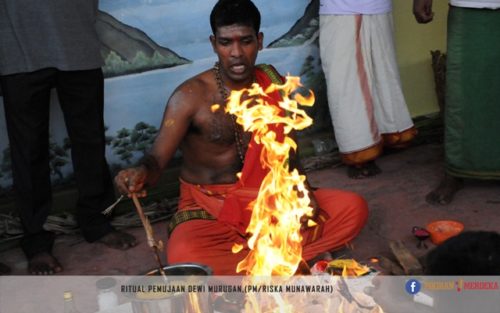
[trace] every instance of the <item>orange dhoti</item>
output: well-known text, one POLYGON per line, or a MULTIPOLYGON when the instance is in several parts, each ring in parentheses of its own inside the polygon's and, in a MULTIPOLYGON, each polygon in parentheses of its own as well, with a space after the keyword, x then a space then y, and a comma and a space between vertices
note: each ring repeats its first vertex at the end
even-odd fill
MULTIPOLYGON (((249 252, 245 237, 238 228, 218 219, 224 198, 231 193, 237 193, 241 196, 256 197, 257 189, 234 190, 234 185, 193 185, 181 181, 181 190, 179 206, 179 213, 190 211, 204 212, 205 216, 187 220, 177 225, 170 234, 167 246, 167 260, 169 264, 189 262, 199 263, 209 266, 215 275, 237 275, 236 270, 237 265, 249 252), (231 249, 235 243, 243 244, 245 248, 238 253, 234 254, 231 249)), ((309 228, 303 232, 303 259, 309 260, 324 252, 341 248, 359 233, 367 220, 368 212, 366 201, 355 193, 333 189, 318 189, 314 193, 318 204, 322 211, 316 227, 309 228)))

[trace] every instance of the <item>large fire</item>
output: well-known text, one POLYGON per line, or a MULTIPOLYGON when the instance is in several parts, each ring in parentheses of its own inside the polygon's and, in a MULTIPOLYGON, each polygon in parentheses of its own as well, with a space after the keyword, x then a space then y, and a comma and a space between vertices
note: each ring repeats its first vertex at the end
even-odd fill
MULTIPOLYGON (((237 266, 237 271, 248 274, 243 283, 258 284, 269 284, 278 276, 290 282, 302 259, 301 229, 303 216, 312 216, 313 210, 305 183, 306 177, 294 169, 290 169, 290 153, 297 150, 297 144, 290 136, 292 131, 301 130, 311 125, 313 121, 300 106, 312 106, 314 102, 314 95, 311 91, 307 97, 295 91, 301 86, 299 77, 288 76, 285 83, 280 85, 273 84, 265 90, 255 83, 248 89, 231 92, 225 111, 235 115, 245 131, 253 133, 255 141, 263 146, 259 162, 269 170, 261 184, 257 199, 250 203, 252 214, 250 222, 246 230, 251 236, 248 241, 249 253, 237 266), (270 94, 276 91, 280 92, 282 99, 277 105, 268 102, 270 94), (277 139, 276 126, 282 127, 284 135, 283 139, 277 139)), ((367 310, 361 310, 357 301, 347 300, 338 292, 331 296, 318 297, 315 301, 308 293, 299 298, 298 293, 272 293, 246 294, 245 312, 309 312, 314 306, 314 311, 361 312, 384 313, 379 306, 363 307, 367 310)), ((242 246, 235 244, 232 252, 241 251, 242 246)), ((321 276, 312 276, 317 278, 319 285, 321 276)), ((345 274, 347 265, 342 263, 345 274)), ((313 226, 315 222, 309 221, 309 226, 313 226)))
MULTIPOLYGON (((299 105, 312 106, 314 102, 314 96, 312 92, 306 97, 294 92, 300 86, 300 78, 289 76, 283 85, 271 85, 267 90, 263 90, 258 84, 254 83, 251 88, 232 92, 227 103, 226 112, 233 114, 237 117, 237 122, 242 125, 245 131, 252 132, 257 143, 262 144, 263 148, 260 158, 261 164, 270 170, 262 182, 257 199, 251 203, 252 215, 247 231, 251 236, 248 242, 250 253, 237 265, 237 273, 242 271, 251 276, 290 276, 294 274, 301 260, 302 250, 300 228, 301 230, 301 217, 305 215, 312 215, 312 209, 309 205, 310 201, 305 185, 305 176, 299 174, 296 169, 290 171, 289 162, 290 151, 297 149, 297 144, 290 136, 291 131, 304 129, 312 124, 312 120, 299 105), (279 107, 268 102, 269 94, 277 90, 282 94, 282 101, 278 102, 279 107), (276 140, 277 134, 268 128, 271 124, 283 127, 284 137, 282 141, 276 140)), ((237 251, 242 247, 234 246, 233 251, 237 251)))

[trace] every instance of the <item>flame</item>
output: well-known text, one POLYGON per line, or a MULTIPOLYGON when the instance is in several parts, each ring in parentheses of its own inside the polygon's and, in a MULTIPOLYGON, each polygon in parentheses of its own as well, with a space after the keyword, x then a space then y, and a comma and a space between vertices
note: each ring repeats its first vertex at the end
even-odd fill
POLYGON ((366 274, 370 272, 370 268, 367 266, 359 263, 353 259, 338 259, 331 261, 328 263, 328 267, 335 268, 342 268, 342 275, 343 277, 350 276, 361 276, 366 274))
MULTIPOLYGON (((296 169, 290 171, 289 162, 290 151, 298 149, 296 142, 289 136, 292 130, 300 130, 312 125, 312 120, 300 106, 313 106, 315 96, 312 92, 306 97, 294 91, 301 86, 299 77, 288 76, 286 82, 281 85, 272 85, 264 90, 257 84, 253 84, 251 88, 232 92, 225 108, 226 112, 235 115, 237 123, 241 124, 244 130, 253 133, 255 141, 263 146, 259 162, 270 171, 262 181, 257 198, 249 205, 252 212, 250 223, 246 230, 251 235, 248 241, 249 253, 237 266, 237 272, 245 272, 248 276, 243 280, 257 285, 271 281, 273 274, 289 280, 296 271, 302 259, 301 219, 304 215, 311 216, 313 211, 305 184, 306 177, 299 174, 296 169), (282 99, 277 106, 269 103, 269 94, 276 91, 281 92, 282 99), (271 125, 278 125, 282 127, 285 135, 283 140, 277 140, 277 135, 272 129, 271 125)), ((304 308, 310 295, 270 293, 246 294, 244 312, 297 312, 298 307, 304 308)), ((357 312, 357 305, 344 299, 334 302, 328 296, 323 306, 329 311, 334 310, 335 303, 341 303, 337 308, 338 312, 357 312)), ((232 250, 235 254, 242 250, 243 246, 235 243, 232 250)), ((308 220, 308 226, 314 226, 315 222, 308 220)), ((358 270, 357 263, 349 263, 358 270)), ((346 275, 348 266, 343 264, 346 275)))
POLYGON ((345 265, 343 265, 343 268, 341 276, 344 277, 345 277, 349 276, 347 270, 347 266, 345 265))
POLYGON ((211 106, 211 110, 213 113, 217 111, 218 109, 219 111, 220 106, 219 104, 215 104, 211 106))
POLYGON ((274 275, 289 276, 294 274, 301 260, 302 250, 300 229, 301 225, 300 218, 304 215, 312 216, 312 209, 309 205, 310 201, 305 185, 305 176, 299 174, 297 170, 290 171, 289 164, 289 157, 291 150, 297 150, 297 143, 289 136, 292 130, 300 130, 312 125, 312 120, 299 105, 312 106, 314 102, 314 95, 311 91, 308 97, 294 92, 301 85, 299 77, 288 76, 286 82, 281 85, 272 84, 265 91, 255 82, 251 88, 232 92, 226 107, 226 112, 235 115, 238 123, 242 125, 245 131, 252 132, 256 142, 263 145, 260 161, 262 165, 268 168, 269 172, 262 182, 257 199, 250 204, 252 215, 247 231, 251 236, 247 242, 251 252, 237 265, 237 272, 245 271, 249 276, 270 276, 274 275), (268 102, 270 93, 280 91, 283 100, 278 103, 279 107, 268 102), (270 124, 283 127, 285 138, 281 141, 276 140, 277 134, 269 128, 270 124))
POLYGON ((373 263, 379 263, 379 259, 376 257, 372 257, 371 259, 370 257, 370 262, 373 263))
POLYGON ((235 254, 241 251, 244 247, 242 244, 234 244, 232 248, 232 252, 235 254))
POLYGON ((188 295, 188 303, 185 313, 203 313, 200 304, 198 297, 199 296, 195 293, 189 292, 188 295))

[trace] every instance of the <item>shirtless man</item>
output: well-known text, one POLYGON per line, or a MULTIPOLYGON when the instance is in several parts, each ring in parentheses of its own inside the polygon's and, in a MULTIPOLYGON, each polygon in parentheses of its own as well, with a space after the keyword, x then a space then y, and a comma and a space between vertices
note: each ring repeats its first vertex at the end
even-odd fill
MULTIPOLYGON (((173 93, 168 101, 159 133, 151 150, 138 167, 127 169, 118 173, 115 179, 116 184, 120 191, 127 194, 138 193, 145 195, 144 187, 154 185, 178 148, 182 151, 183 161, 180 176, 183 180, 200 184, 219 184, 234 183, 237 179, 235 174, 241 170, 242 164, 235 139, 235 131, 232 117, 221 110, 214 112, 210 109, 213 104, 225 102, 214 75, 214 69, 208 69, 181 84, 173 93)), ((219 58, 218 68, 225 92, 250 87, 254 79, 254 67, 258 52, 262 49, 263 35, 250 26, 239 24, 218 27, 210 37, 212 48, 219 58)), ((243 134, 244 143, 248 143, 249 134, 243 134)))
MULTIPOLYGON (((230 91, 248 88, 254 81, 262 85, 269 80, 267 73, 255 65, 257 55, 263 44, 263 35, 260 31, 260 12, 250 0, 220 0, 215 6, 210 17, 213 34, 210 38, 211 46, 219 58, 215 66, 185 81, 173 93, 167 104, 160 130, 151 151, 142 160, 138 166, 120 171, 114 181, 122 194, 146 196, 144 188, 155 184, 178 148, 182 151, 183 161, 180 174, 181 191, 178 211, 170 223, 167 259, 169 263, 196 262, 210 266, 216 274, 235 274, 236 265, 249 250, 244 248, 238 255, 231 252, 231 245, 236 242, 245 242, 245 227, 248 222, 235 205, 242 199, 234 195, 238 179, 236 175, 239 171, 251 175, 259 171, 259 165, 249 168, 251 134, 244 133, 230 115, 221 110, 212 113, 212 104, 224 104, 230 91), (226 211, 228 201, 237 198, 226 211)), ((324 191, 315 196, 322 202, 347 203, 336 207, 335 212, 324 207, 325 230, 309 238, 310 248, 304 250, 304 259, 310 259, 325 251, 342 247, 360 231, 366 220, 367 208, 364 200, 353 193, 334 191, 334 202, 330 192, 324 191), (325 235, 333 223, 337 229, 334 235, 325 235), (322 235, 328 237, 327 241, 319 239, 322 235)), ((268 65, 267 70, 274 71, 268 65)))

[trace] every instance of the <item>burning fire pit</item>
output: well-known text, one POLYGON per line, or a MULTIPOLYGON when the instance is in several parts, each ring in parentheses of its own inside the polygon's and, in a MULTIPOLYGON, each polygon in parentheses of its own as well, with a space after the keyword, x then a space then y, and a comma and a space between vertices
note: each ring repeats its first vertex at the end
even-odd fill
MULTIPOLYGON (((248 241, 249 253, 238 265, 236 271, 248 274, 243 283, 260 288, 270 288, 270 292, 245 294, 244 312, 309 312, 330 310, 336 307, 342 312, 380 312, 378 306, 364 306, 354 299, 343 277, 327 275, 329 282, 324 282, 321 276, 304 276, 304 281, 300 281, 301 276, 293 276, 302 261, 302 237, 300 233, 303 223, 302 218, 314 216, 305 176, 289 166, 290 152, 297 149, 297 145, 290 135, 293 130, 301 130, 311 125, 313 121, 299 105, 311 107, 314 103, 314 95, 311 91, 307 97, 295 91, 301 86, 299 77, 288 76, 283 84, 269 86, 265 91, 257 83, 247 90, 232 91, 225 111, 234 115, 245 131, 252 132, 255 142, 261 145, 260 163, 268 169, 268 173, 262 181, 257 198, 250 204, 252 213, 251 219, 246 231, 251 235, 248 241), (313 296, 307 292, 301 293, 282 291, 281 286, 285 285, 297 287, 314 281, 321 291, 322 285, 335 295, 326 294, 315 302, 311 301, 313 296), (275 92, 280 92, 282 100, 277 103, 267 102, 275 92), (279 275, 284 280, 279 283, 272 282, 279 275), (339 278, 339 284, 331 280, 335 278, 339 278)), ((332 263, 331 269, 339 265, 345 276, 354 273, 361 275, 367 271, 356 263, 347 261, 341 264, 332 263)), ((241 245, 235 244, 232 251, 236 253, 242 249, 241 245)), ((314 226, 315 222, 309 219, 307 226, 314 226)))

